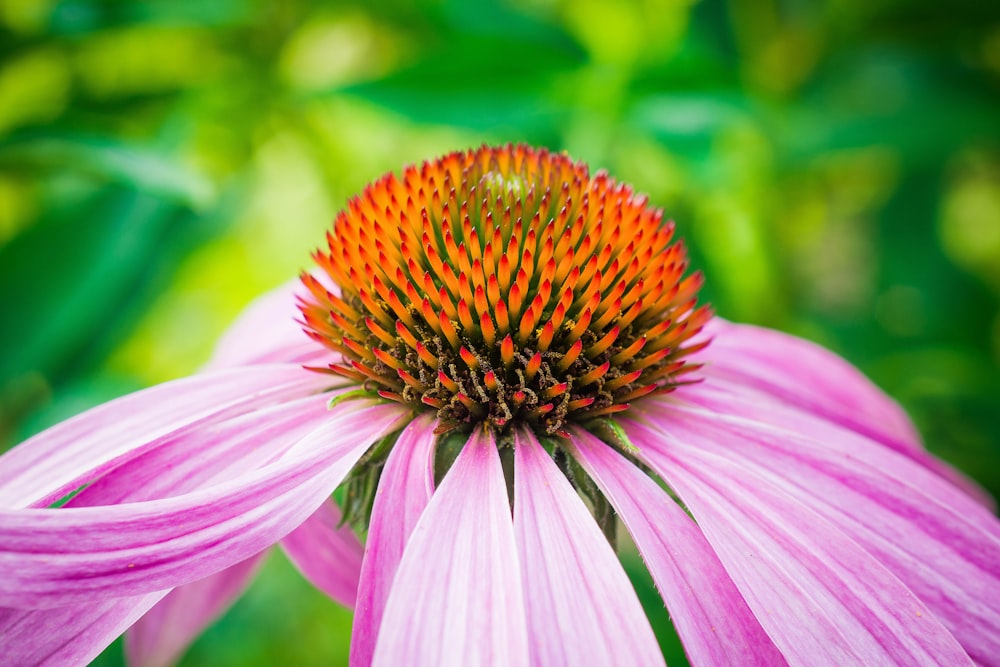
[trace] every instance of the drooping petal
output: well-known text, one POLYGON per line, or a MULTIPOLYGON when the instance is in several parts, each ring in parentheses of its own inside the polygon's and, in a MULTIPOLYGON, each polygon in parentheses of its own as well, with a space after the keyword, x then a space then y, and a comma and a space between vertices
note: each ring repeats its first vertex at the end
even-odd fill
MULTIPOLYGON (((779 425, 791 431, 810 437, 819 430, 840 433, 839 437, 872 439, 868 435, 854 430, 844 423, 823 417, 758 392, 747 392, 740 383, 729 378, 709 376, 704 382, 681 387, 672 397, 672 402, 655 399, 643 402, 638 409, 645 412, 654 411, 678 401, 711 407, 716 410, 721 404, 726 407, 721 411, 779 425)), ((878 443, 897 451, 961 489, 978 503, 993 512, 996 508, 994 499, 976 483, 963 474, 921 448, 901 449, 876 438, 878 443)))
POLYGON ((125 635, 125 650, 129 667, 168 667, 176 662, 196 637, 209 625, 222 615, 244 591, 258 570, 264 555, 265 551, 209 577, 174 589, 131 627, 125 635))
MULTIPOLYGON (((225 475, 233 476, 263 465, 329 417, 326 395, 316 395, 261 410, 193 431, 184 431, 157 448, 146 452, 110 472, 72 498, 66 507, 100 506, 167 497, 202 487, 225 475)), ((104 609, 112 609, 123 618, 134 618, 151 605, 144 596, 112 602, 46 610, 18 610, 16 615, 22 628, 63 626, 66 613, 72 614, 72 627, 83 628, 88 640, 90 658, 102 650, 101 642, 110 643, 126 625, 109 624, 104 609)), ((185 624, 186 637, 177 636, 178 627, 156 629, 154 621, 165 615, 154 610, 132 628, 142 638, 127 640, 137 644, 132 661, 140 663, 158 656, 180 654, 200 628, 185 624)), ((202 591, 219 590, 219 585, 209 585, 211 578, 176 589, 161 604, 173 610, 167 614, 189 621, 196 618, 209 622, 214 611, 221 613, 230 600, 218 600, 212 610, 205 610, 201 599, 184 591, 189 587, 202 591), (186 612, 179 611, 178 601, 189 601, 192 608, 186 612)), ((50 637, 46 630, 32 642, 40 652, 52 642, 53 660, 74 662, 63 652, 59 633, 50 637)), ((239 591, 231 582, 238 572, 251 573, 245 564, 241 563, 213 576, 231 581, 227 587, 235 598, 239 591)), ((11 635, 0 628, 0 655, 13 655, 21 649, 10 646, 11 635)))
POLYGON ((367 667, 371 662, 386 601, 407 541, 429 501, 434 489, 435 418, 425 414, 415 418, 400 435, 389 456, 381 475, 372 511, 361 574, 351 642, 351 664, 357 667, 367 667))
POLYGON ((65 508, 121 504, 160 499, 185 493, 233 478, 271 462, 330 417, 328 406, 330 393, 324 393, 265 408, 230 419, 206 425, 194 430, 184 429, 162 440, 160 445, 115 468, 86 487, 66 503, 65 508))
POLYGON ((137 597, 90 602, 59 608, 39 610, 0 608, 0 652, 4 664, 43 667, 58 667, 87 664, 96 657, 115 639, 164 596, 164 591, 137 597))
POLYGON ((969 656, 919 599, 871 555, 813 511, 788 496, 768 480, 743 469, 724 458, 684 444, 662 430, 657 431, 627 418, 620 422, 642 457, 675 491, 692 514, 763 627, 791 664, 845 664, 972 665, 969 656))
POLYGON ((986 509, 912 461, 873 442, 816 425, 810 439, 784 428, 788 415, 769 409, 755 416, 764 421, 747 418, 751 406, 729 397, 716 399, 709 410, 677 406, 663 413, 669 417, 671 434, 769 480, 788 495, 823 517, 870 553, 910 588, 980 664, 995 664, 1000 656, 1000 523, 986 509))
POLYGON ((0 579, 0 604, 16 607, 51 607, 84 601, 136 595, 179 586, 220 571, 268 547, 306 519, 336 487, 372 442, 396 429, 407 413, 399 406, 348 401, 331 410, 330 419, 271 464, 212 487, 161 500, 104 507, 0 511, 0 567, 6 575, 0 579))
POLYGON ((563 665, 664 665, 663 655, 632 586, 613 550, 579 497, 531 432, 525 430, 515 433, 515 477, 514 527, 522 570, 522 578, 527 614, 531 664, 540 667, 563 665))
POLYGON ((336 601, 349 608, 354 606, 361 569, 363 548, 349 526, 340 526, 341 518, 340 510, 333 501, 328 499, 305 521, 282 540, 281 545, 291 561, 310 583, 336 601))
POLYGON ((777 331, 750 325, 732 323, 714 317, 705 330, 712 338, 712 343, 703 355, 708 365, 705 371, 706 377, 719 376, 750 389, 846 426, 901 451, 922 449, 919 436, 905 413, 896 403, 849 363, 835 354, 809 341, 777 331))
POLYGON ((610 447, 582 429, 573 429, 571 451, 608 498, 632 536, 657 585, 692 664, 781 666, 785 661, 752 613, 697 525, 657 483, 610 447))
POLYGON ((520 570, 503 472, 492 435, 477 430, 456 460, 432 498, 406 546, 387 601, 372 664, 394 667, 405 664, 451 666, 480 665, 528 665, 528 650, 520 570))
POLYGON ((294 279, 264 294, 251 302, 220 339, 213 355, 206 367, 212 369, 251 364, 278 363, 311 363, 330 354, 323 347, 308 337, 297 322, 301 317, 296 298, 307 292, 300 280, 294 279))
POLYGON ((199 375, 163 384, 119 398, 59 424, 33 437, 0 456, 0 507, 46 506, 106 471, 159 445, 163 439, 180 431, 246 413, 256 408, 307 395, 336 384, 332 379, 291 364, 234 369, 199 375))

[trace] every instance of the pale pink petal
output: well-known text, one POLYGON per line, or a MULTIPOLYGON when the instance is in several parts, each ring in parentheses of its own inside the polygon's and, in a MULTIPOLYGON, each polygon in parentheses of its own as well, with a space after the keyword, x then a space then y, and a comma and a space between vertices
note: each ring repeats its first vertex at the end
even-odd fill
POLYGON ((287 451, 278 461, 220 484, 168 499, 103 507, 0 511, 0 568, 6 575, 0 579, 0 604, 16 607, 45 607, 138 594, 175 587, 218 572, 270 546, 307 518, 332 492, 371 443, 393 431, 408 413, 399 406, 351 401, 338 404, 325 423, 287 451))
POLYGON ((315 393, 337 383, 331 378, 290 364, 235 369, 195 376, 163 384, 114 400, 61 423, 33 437, 0 456, 0 507, 45 506, 108 470, 157 446, 171 434, 242 414, 260 407, 315 393))
POLYGON ((571 451, 613 505, 632 536, 657 585, 692 664, 699 665, 783 665, 785 661, 752 613, 697 525, 656 482, 606 444, 582 429, 573 429, 571 451))
MULTIPOLYGON (((231 476, 262 465, 330 417, 327 407, 328 395, 316 395, 245 415, 191 432, 184 431, 175 438, 113 470, 75 496, 66 506, 98 506, 166 497, 198 488, 223 475, 231 476)), ((69 659, 62 651, 88 650, 92 656, 101 650, 98 640, 109 644, 120 631, 108 630, 125 626, 108 625, 104 608, 132 619, 143 612, 131 609, 149 599, 141 597, 75 607, 15 612, 23 632, 35 626, 38 634, 30 641, 38 651, 58 649, 52 660, 69 659), (71 614, 73 624, 90 623, 84 631, 91 649, 64 647, 57 643, 62 635, 50 633, 46 628, 65 624, 65 614, 71 614)), ((190 588, 204 592, 217 589, 210 578, 176 589, 160 604, 172 610, 171 614, 189 620, 199 618, 209 623, 213 611, 221 612, 230 600, 219 600, 208 611, 184 589, 190 588), (190 600, 193 608, 179 613, 177 600, 190 600)), ((153 619, 165 615, 155 610, 133 627, 132 632, 140 634, 133 661, 142 662, 141 655, 162 655, 163 642, 177 642, 179 626, 152 631, 153 619)), ((238 573, 250 574, 246 561, 213 576, 219 580, 232 579, 238 573)), ((11 636, 0 627, 0 655, 15 655, 5 641, 11 636)), ((190 636, 171 650, 178 655, 200 628, 184 625, 190 636)))
POLYGON ((613 550, 580 498, 547 453, 527 429, 515 433, 515 486, 514 521, 526 608, 531 664, 540 667, 580 665, 664 665, 662 653, 633 588, 613 550))
POLYGON ((979 662, 990 663, 1000 656, 1000 523, 986 510, 931 473, 897 453, 858 436, 843 435, 830 428, 815 427, 810 438, 785 430, 788 415, 768 409, 750 419, 731 415, 750 415, 749 406, 734 398, 710 400, 712 411, 679 406, 663 413, 672 434, 679 439, 730 460, 764 478, 836 526, 874 556, 915 593, 979 662))
POLYGON ((332 354, 307 336, 298 322, 301 318, 296 298, 308 292, 299 279, 294 279, 268 292, 252 301, 219 340, 212 358, 205 367, 211 369, 243 365, 282 362, 313 363, 332 354))
MULTIPOLYGON (((329 416, 326 397, 320 395, 281 405, 178 436, 178 441, 150 451, 117 468, 73 497, 67 506, 106 505, 163 497, 193 489, 224 473, 232 475, 248 468, 247 455, 256 452, 264 455, 270 440, 294 442, 329 416)), ((50 652, 52 663, 87 662, 112 640, 137 616, 164 595, 166 591, 154 595, 46 610, 23 610, 0 612, 24 633, 37 632, 30 644, 31 653, 17 642, 12 628, 0 627, 0 655, 22 656, 15 664, 31 664, 45 652, 50 652), (111 624, 112 613, 125 620, 111 624), (49 632, 52 627, 66 628, 66 632, 49 632), (95 609, 106 610, 94 616, 95 609)), ((169 596, 163 605, 176 598, 187 599, 182 587, 169 596)), ((140 620, 138 625, 147 628, 143 645, 153 646, 146 621, 140 620)), ((204 617, 199 603, 189 614, 193 617, 204 617)), ((215 576, 221 577, 244 566, 239 564, 215 576)), ((268 461, 264 458, 249 467, 257 467, 268 461)), ((200 581, 188 585, 205 590, 200 581)), ((169 630, 161 633, 164 639, 173 636, 169 630)), ((177 654, 184 649, 182 644, 176 648, 177 654)))
POLYGON ((95 658, 115 639, 164 596, 164 591, 137 597, 91 602, 53 609, 31 610, 0 608, 0 656, 4 665, 58 667, 87 664, 95 658))
POLYGON ((125 635, 125 651, 130 667, 168 667, 176 662, 196 637, 208 626, 223 614, 245 590, 258 570, 263 558, 263 552, 206 578, 174 589, 131 627, 125 635))
POLYGON ((814 512, 788 496, 769 481, 723 458, 628 419, 620 421, 643 459, 673 488, 692 514, 764 629, 791 664, 836 664, 972 665, 965 651, 916 596, 872 556, 814 512))
POLYGON ((450 469, 415 527, 396 574, 383 617, 372 663, 393 667, 404 665, 463 666, 470 665, 528 665, 528 654, 521 577, 503 471, 492 435, 477 429, 450 469))
POLYGON ((384 609, 398 565, 407 541, 430 499, 434 488, 435 419, 432 415, 424 414, 415 418, 400 435, 387 460, 381 475, 369 526, 360 580, 351 643, 351 665, 367 667, 371 661, 384 609))
POLYGON ((809 341, 773 330, 749 325, 731 323, 714 317, 706 327, 706 333, 712 336, 712 342, 697 360, 708 363, 703 375, 707 378, 717 376, 841 424, 901 451, 922 449, 919 436, 903 410, 859 371, 837 355, 809 341))
POLYGON ((280 544, 292 562, 310 583, 336 601, 349 608, 354 606, 361 569, 363 548, 348 525, 341 526, 341 512, 334 502, 328 499, 304 522, 284 538, 280 544))
POLYGON ((90 484, 66 503, 66 507, 100 506, 160 499, 181 494, 235 477, 271 462, 330 417, 328 405, 332 393, 323 393, 269 407, 230 419, 202 426, 195 430, 184 429, 163 439, 160 445, 115 468, 90 484))
MULTIPOLYGON (((780 424, 786 429, 808 436, 815 434, 819 430, 842 435, 830 437, 865 438, 869 437, 836 420, 832 421, 758 392, 748 392, 741 383, 727 378, 709 376, 705 382, 679 387, 672 397, 673 401, 647 400, 637 405, 639 410, 647 412, 678 401, 706 406, 717 410, 720 405, 726 406, 721 412, 753 418, 770 423, 780 424)), ((888 447, 902 454, 960 488, 977 502, 992 511, 996 510, 995 502, 989 494, 967 477, 922 449, 901 449, 889 443, 888 447)), ((885 444, 884 440, 875 440, 881 444, 885 444)))
MULTIPOLYGON (((702 372, 705 386, 720 387, 754 398, 759 406, 765 398, 773 405, 800 409, 805 416, 822 418, 878 441, 906 455, 955 484, 993 511, 996 506, 992 498, 968 477, 926 452, 915 429, 903 410, 848 362, 826 349, 802 339, 769 329, 730 323, 717 317, 705 329, 713 338, 712 344, 697 359, 708 364, 702 372)), ((678 396, 685 394, 691 388, 683 387, 678 396)))

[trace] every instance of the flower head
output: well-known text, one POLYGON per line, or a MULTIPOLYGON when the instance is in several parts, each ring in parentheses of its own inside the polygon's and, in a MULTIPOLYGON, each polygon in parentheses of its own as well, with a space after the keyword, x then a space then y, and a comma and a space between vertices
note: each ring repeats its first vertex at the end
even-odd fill
POLYGON ((1000 526, 978 489, 926 453, 902 411, 846 362, 811 344, 776 332, 724 322, 696 303, 700 274, 686 275, 685 251, 659 213, 626 187, 563 156, 522 146, 455 153, 376 181, 337 218, 313 271, 255 304, 223 340, 205 372, 118 399, 43 432, 0 458, 0 651, 14 664, 86 662, 128 627, 127 651, 135 665, 167 664, 242 591, 266 547, 278 542, 306 577, 333 599, 356 608, 350 660, 358 664, 663 664, 655 638, 606 535, 620 519, 642 554, 693 664, 997 664, 1000 653, 1000 526), (341 508, 330 497, 341 484, 348 489, 341 508), (365 545, 340 520, 345 517, 363 533, 365 545))
POLYGON ((444 429, 485 423, 500 433, 515 425, 530 425, 538 434, 565 434, 564 425, 624 411, 632 399, 672 388, 692 366, 684 359, 703 345, 686 345, 710 317, 708 308, 695 308, 701 274, 683 277, 688 264, 683 244, 671 243, 675 225, 662 222, 662 213, 601 172, 591 179, 586 166, 545 150, 485 147, 405 169, 400 179, 390 173, 364 190, 337 218, 328 237, 328 251, 314 254, 319 267, 340 288, 335 295, 310 273, 302 277, 311 294, 301 305, 308 334, 343 358, 329 367, 336 373, 368 385, 383 398, 435 409, 444 429))

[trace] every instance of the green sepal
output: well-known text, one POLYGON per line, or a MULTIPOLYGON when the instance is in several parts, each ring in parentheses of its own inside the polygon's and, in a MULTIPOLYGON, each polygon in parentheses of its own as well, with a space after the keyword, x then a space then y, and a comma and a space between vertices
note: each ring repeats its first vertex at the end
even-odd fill
POLYGON ((371 399, 377 400, 381 398, 377 394, 361 388, 334 396, 328 403, 328 409, 332 409, 339 404, 348 400, 371 399))
POLYGON ((593 516, 612 548, 617 551, 617 517, 613 507, 601 490, 574 457, 556 445, 554 459, 574 488, 584 495, 589 502, 593 516))
POLYGON ((604 442, 614 447, 623 453, 629 456, 636 456, 639 452, 639 448, 633 444, 624 430, 614 419, 608 418, 601 418, 592 421, 586 424, 586 429, 604 442))
POLYGON ((385 437, 378 441, 365 453, 354 467, 343 484, 339 487, 337 495, 343 514, 341 525, 347 524, 360 533, 366 532, 371 518, 371 514, 381 474, 388 456, 398 437, 397 433, 385 437))
POLYGON ((455 430, 439 436, 435 450, 434 469, 435 485, 440 485, 445 475, 450 469, 469 439, 469 433, 455 430))

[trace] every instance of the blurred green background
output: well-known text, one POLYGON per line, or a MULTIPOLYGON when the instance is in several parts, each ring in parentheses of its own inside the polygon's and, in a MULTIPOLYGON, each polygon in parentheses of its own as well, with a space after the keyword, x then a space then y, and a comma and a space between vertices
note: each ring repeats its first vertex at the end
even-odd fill
MULTIPOLYGON (((635 185, 674 218, 708 280, 705 294, 723 317, 797 332, 843 354, 907 407, 933 451, 1000 493, 1000 4, 977 0, 835 0, 825 3, 796 0, 519 0, 506 3, 219 0, 97 1, 0 0, 0 445, 10 445, 49 423, 127 391, 192 372, 206 359, 217 336, 252 297, 298 273, 344 201, 385 170, 484 142, 524 141, 564 150, 635 185)), ((351 617, 302 583, 281 556, 274 555, 248 596, 193 647, 186 664, 344 664, 351 617)), ((629 554, 626 558, 675 663, 677 650, 652 586, 629 554)), ((120 663, 120 649, 112 646, 100 663, 120 663)))

